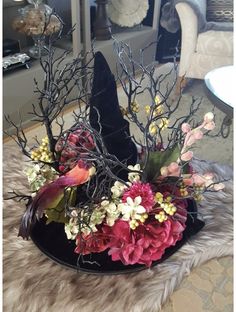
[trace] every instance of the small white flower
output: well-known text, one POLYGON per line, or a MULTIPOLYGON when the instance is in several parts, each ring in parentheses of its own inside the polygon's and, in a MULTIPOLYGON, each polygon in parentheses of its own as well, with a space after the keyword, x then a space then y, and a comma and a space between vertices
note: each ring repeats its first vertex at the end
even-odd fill
POLYGON ((35 164, 35 165, 31 167, 27 167, 24 171, 28 179, 28 184, 29 182, 30 187, 33 192, 37 191, 44 185, 48 182, 50 182, 56 179, 57 177, 57 172, 53 168, 49 166, 45 166, 42 168, 38 165, 40 164, 35 164))
POLYGON ((209 122, 213 121, 214 117, 214 114, 211 112, 209 112, 204 115, 204 120, 205 122, 209 122))
POLYGON ((91 232, 96 232, 97 230, 96 226, 92 224, 90 224, 89 227, 86 227, 86 226, 81 229, 81 232, 86 235, 85 236, 89 235, 91 232))
POLYGON ((141 172, 140 164, 136 164, 135 166, 130 165, 129 164, 128 169, 135 171, 140 171, 141 172))
POLYGON ((137 172, 130 172, 128 175, 128 180, 133 183, 133 182, 137 182, 140 181, 140 175, 137 171, 142 172, 141 171, 140 166, 140 164, 136 164, 135 166, 129 165, 128 168, 129 169, 133 171, 135 171, 137 172))
POLYGON ((112 194, 113 192, 113 197, 115 198, 119 197, 123 194, 124 190, 128 187, 126 185, 118 181, 117 180, 114 184, 114 185, 111 189, 112 194))
POLYGON ((102 223, 105 217, 105 214, 103 210, 98 209, 94 209, 94 210, 91 216, 89 226, 93 228, 94 228, 94 226, 102 223))
POLYGON ((118 205, 118 208, 123 216, 122 217, 123 220, 127 220, 134 219, 139 220, 141 216, 140 215, 146 212, 145 208, 142 206, 140 204, 142 200, 141 196, 139 196, 134 199, 134 201, 131 197, 127 197, 126 203, 122 203, 118 205))
POLYGON ((106 222, 109 226, 113 226, 115 222, 119 217, 120 213, 121 212, 117 211, 116 212, 109 214, 111 213, 108 213, 106 218, 106 222))
POLYGON ((120 213, 117 206, 114 202, 110 202, 107 200, 103 200, 101 203, 102 208, 105 210, 106 214, 106 222, 109 226, 113 226, 115 222, 118 218, 120 214, 120 213))
POLYGON ((28 182, 31 183, 35 180, 37 176, 40 172, 40 166, 37 164, 36 163, 33 167, 29 167, 25 168, 23 172, 24 172, 24 175, 25 173, 28 179, 28 182))
POLYGON ((71 219, 70 219, 69 223, 65 224, 65 232, 66 234, 68 239, 74 240, 76 237, 79 231, 79 229, 75 222, 73 218, 71 219))
POLYGON ((78 212, 76 209, 72 210, 71 215, 71 216, 75 218, 78 217, 78 212))
POLYGON ((105 200, 101 202, 101 206, 105 209, 106 212, 111 213, 112 213, 117 210, 117 207, 115 203, 114 202, 110 202, 107 200, 105 200))

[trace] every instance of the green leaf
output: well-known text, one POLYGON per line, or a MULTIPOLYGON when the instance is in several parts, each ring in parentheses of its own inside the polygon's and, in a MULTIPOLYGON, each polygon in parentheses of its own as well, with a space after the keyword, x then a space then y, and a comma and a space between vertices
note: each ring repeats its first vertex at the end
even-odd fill
POLYGON ((146 180, 146 181, 151 182, 160 175, 160 170, 163 166, 167 166, 172 162, 176 162, 180 154, 180 150, 177 144, 172 149, 168 149, 164 151, 158 151, 152 152, 152 150, 149 154, 149 157, 145 168, 144 171, 144 176, 146 180))
MULTIPOLYGON (((66 196, 63 196, 63 197, 60 201, 57 206, 53 208, 49 208, 45 210, 45 215, 46 213, 47 219, 46 224, 48 224, 53 221, 56 222, 61 223, 65 223, 69 222, 69 217, 65 215, 66 196)), ((69 205, 73 206, 75 205, 76 195, 76 188, 74 188, 69 191, 67 191, 67 195, 70 197, 68 199, 67 197, 68 203, 69 205)))
POLYGON ((47 218, 46 224, 48 224, 52 222, 52 221, 60 223, 67 223, 69 220, 68 216, 65 216, 65 211, 64 206, 62 207, 50 208, 45 211, 47 218))

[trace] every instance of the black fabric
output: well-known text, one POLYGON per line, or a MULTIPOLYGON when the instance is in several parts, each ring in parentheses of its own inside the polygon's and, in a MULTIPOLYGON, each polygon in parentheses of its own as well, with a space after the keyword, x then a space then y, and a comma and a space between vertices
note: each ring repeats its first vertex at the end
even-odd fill
POLYGON ((4 39, 3 42, 3 57, 13 54, 21 52, 20 51, 19 41, 11 39, 4 39))
MULTIPOLYGON (((124 265, 119 261, 112 261, 106 250, 105 252, 99 253, 84 256, 79 258, 78 254, 74 253, 75 246, 75 242, 67 239, 64 229, 64 224, 52 222, 46 226, 46 217, 36 222, 31 232, 31 237, 33 241, 40 250, 50 258, 60 264, 70 268, 84 272, 95 274, 117 274, 128 273, 142 270, 146 268, 146 266, 137 264, 135 265, 124 265)), ((197 207, 195 202, 189 200, 188 211, 188 215, 186 224, 186 228, 183 233, 183 238, 177 242, 175 246, 167 248, 163 256, 160 260, 153 262, 153 266, 161 263, 182 247, 185 242, 192 236, 199 232, 204 227, 204 222, 198 219, 197 218, 197 207)))
POLYGON ((119 105, 117 93, 117 88, 114 76, 111 71, 104 57, 100 51, 95 54, 94 69, 94 73, 92 91, 90 102, 90 125, 96 130, 101 132, 104 143, 109 153, 116 156, 121 161, 127 161, 127 164, 136 164, 137 160, 137 149, 130 137, 129 124, 123 117, 119 105))

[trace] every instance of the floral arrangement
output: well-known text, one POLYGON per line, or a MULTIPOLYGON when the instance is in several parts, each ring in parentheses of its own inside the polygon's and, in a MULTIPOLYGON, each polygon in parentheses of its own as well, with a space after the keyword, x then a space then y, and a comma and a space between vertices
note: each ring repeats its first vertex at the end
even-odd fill
MULTIPOLYGON (((203 134, 202 129, 209 130, 214 129, 213 114, 207 113, 202 124, 192 130, 188 123, 182 123, 182 129, 185 139, 179 158, 165 166, 161 167, 160 172, 155 179, 155 183, 150 183, 142 178, 145 170, 141 164, 127 166, 128 171, 128 180, 123 182, 119 180, 114 181, 108 193, 92 206, 92 213, 87 206, 71 208, 69 215, 65 214, 65 202, 61 203, 65 195, 65 191, 70 195, 70 204, 74 203, 73 194, 80 184, 85 184, 96 175, 96 167, 93 163, 89 165, 83 161, 83 152, 95 149, 95 145, 89 132, 84 130, 77 130, 69 134, 65 149, 63 143, 64 139, 59 139, 56 145, 56 149, 60 154, 60 164, 58 172, 49 166, 41 165, 44 161, 51 162, 51 153, 48 148, 48 137, 44 138, 39 148, 31 152, 31 156, 35 164, 33 167, 29 167, 26 171, 31 188, 36 194, 33 201, 39 201, 43 197, 44 212, 47 217, 48 223, 53 221, 65 223, 65 231, 68 239, 76 242, 75 252, 83 255, 100 252, 107 250, 113 261, 121 260, 124 265, 140 263, 150 267, 152 262, 161 258, 167 248, 174 245, 182 238, 182 234, 186 226, 188 203, 185 198, 193 198, 200 201, 202 192, 211 187, 218 191, 224 186, 220 183, 214 184, 213 175, 209 173, 202 175, 190 171, 184 174, 179 162, 185 162, 185 166, 193 158, 193 152, 189 149, 196 141, 202 138, 203 134), (175 178, 173 182, 166 183, 170 177, 175 178), (50 207, 47 207, 46 199, 50 199, 50 207)), ((158 149, 156 153, 165 153, 158 149)), ((152 167, 152 171, 156 169, 152 167)))
POLYGON ((179 106, 179 97, 175 105, 168 102, 175 83, 165 87, 165 93, 160 90, 161 83, 169 77, 170 73, 156 77, 154 73, 155 66, 146 66, 141 62, 134 61, 130 48, 123 44, 116 44, 116 53, 121 70, 117 76, 127 97, 127 108, 119 107, 115 79, 101 53, 92 54, 91 60, 81 55, 58 70, 58 64, 65 60, 65 55, 54 59, 53 46, 49 46, 49 57, 41 61, 46 76, 42 89, 36 84, 39 100, 39 111, 34 105, 34 114, 45 126, 47 135, 40 142, 36 139, 36 144, 29 147, 24 131, 8 119, 17 131, 14 139, 31 162, 24 171, 28 178, 31 195, 14 194, 14 198, 26 200, 26 210, 22 218, 19 233, 23 238, 28 238, 35 223, 45 218, 47 226, 54 222, 63 224, 68 241, 74 241, 74 252, 81 256, 105 252, 114 262, 120 261, 125 265, 141 264, 149 267, 156 261, 162 258, 166 250, 180 241, 187 226, 189 216, 193 223, 197 220, 197 212, 189 210, 189 202, 200 201, 205 191, 218 191, 224 187, 219 181, 215 181, 212 173, 197 173, 191 163, 194 144, 215 128, 213 112, 207 112, 200 123, 193 118, 200 104, 197 100, 193 100, 186 115, 174 118, 179 106), (71 101, 71 91, 77 89, 75 99, 80 112, 74 112, 75 123, 70 127, 64 130, 64 119, 58 116, 71 101), (137 96, 145 92, 149 94, 150 101, 148 105, 138 103, 137 96), (130 135, 129 126, 132 122, 141 135, 139 139, 130 135), (87 81, 93 81, 91 90, 79 82, 84 76, 85 67, 87 81), (55 121, 59 126, 60 132, 55 134, 52 126, 55 121), (134 69, 134 62, 142 71, 138 77, 134 69), (141 88, 144 77, 148 78, 147 87, 141 88), (140 117, 141 110, 146 116, 140 117))

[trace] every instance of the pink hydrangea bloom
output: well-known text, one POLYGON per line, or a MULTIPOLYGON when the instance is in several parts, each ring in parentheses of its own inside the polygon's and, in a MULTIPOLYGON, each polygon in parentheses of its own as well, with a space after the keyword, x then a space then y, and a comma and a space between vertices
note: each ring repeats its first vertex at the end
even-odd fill
POLYGON ((178 201, 177 210, 175 214, 175 218, 170 218, 162 224, 151 218, 149 219, 147 223, 140 224, 135 230, 131 230, 129 222, 121 219, 116 220, 112 227, 105 224, 98 226, 98 232, 81 237, 78 235, 76 242, 77 246, 75 250, 76 253, 81 253, 84 255, 94 252, 101 252, 107 249, 109 249, 108 253, 111 257, 113 261, 121 261, 124 265, 143 264, 149 267, 151 266, 153 261, 160 260, 167 248, 175 245, 177 241, 182 239, 182 234, 186 226, 187 214, 186 205, 186 201, 178 201))
POLYGON ((140 204, 142 206, 146 209, 147 212, 151 211, 153 206, 155 202, 154 199, 154 195, 152 191, 151 187, 149 183, 145 183, 137 182, 135 183, 133 183, 130 188, 127 189, 123 195, 122 200, 124 203, 126 202, 128 197, 132 198, 133 200, 137 197, 140 196, 142 200, 140 204))
POLYGON ((163 255, 166 249, 167 248, 176 244, 176 242, 182 238, 182 233, 185 229, 186 213, 176 220, 170 219, 162 224, 152 220, 149 224, 142 224, 134 231, 131 230, 127 221, 121 220, 117 220, 113 227, 104 226, 103 230, 111 239, 107 246, 110 248, 108 254, 111 255, 113 261, 122 261, 123 264, 127 265, 139 263, 150 267, 153 261, 159 260, 163 255))

